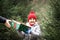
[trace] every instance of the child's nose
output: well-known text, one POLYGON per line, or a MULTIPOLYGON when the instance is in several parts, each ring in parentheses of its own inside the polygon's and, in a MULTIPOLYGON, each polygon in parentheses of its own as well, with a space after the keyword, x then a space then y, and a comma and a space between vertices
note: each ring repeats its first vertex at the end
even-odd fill
POLYGON ((31 19, 32 22, 34 19, 31 19))

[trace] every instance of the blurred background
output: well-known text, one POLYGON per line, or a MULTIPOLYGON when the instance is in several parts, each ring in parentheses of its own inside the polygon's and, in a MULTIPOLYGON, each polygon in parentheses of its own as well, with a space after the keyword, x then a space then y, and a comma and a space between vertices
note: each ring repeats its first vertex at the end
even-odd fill
MULTIPOLYGON (((27 16, 32 8, 36 13, 39 24, 41 27, 42 34, 43 36, 43 40, 60 40, 60 0, 0 0, 0 16, 2 16, 8 19, 12 19, 10 20, 14 19, 14 20, 26 23, 27 21, 27 16)), ((6 28, 3 24, 0 24, 0 39, 3 40, 3 39, 6 40, 21 40, 23 39, 19 37, 14 29, 11 28, 11 29, 6 28)))

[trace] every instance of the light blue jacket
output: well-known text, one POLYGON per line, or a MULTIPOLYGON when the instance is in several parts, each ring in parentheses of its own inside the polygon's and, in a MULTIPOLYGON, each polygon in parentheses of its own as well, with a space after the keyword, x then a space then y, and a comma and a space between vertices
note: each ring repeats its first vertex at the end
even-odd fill
POLYGON ((26 23, 26 25, 31 27, 32 28, 28 30, 28 33, 30 33, 30 32, 35 35, 41 35, 41 31, 40 27, 37 22, 32 26, 30 26, 29 23, 26 23))

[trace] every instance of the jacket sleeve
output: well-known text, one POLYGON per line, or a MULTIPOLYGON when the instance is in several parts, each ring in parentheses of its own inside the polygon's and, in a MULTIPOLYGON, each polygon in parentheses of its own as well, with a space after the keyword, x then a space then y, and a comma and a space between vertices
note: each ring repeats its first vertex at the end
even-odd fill
POLYGON ((36 27, 32 32, 32 34, 37 35, 39 35, 37 36, 41 35, 41 30, 39 25, 37 26, 36 27))
POLYGON ((5 18, 1 16, 0 17, 0 23, 5 23, 6 22, 6 18, 5 18))

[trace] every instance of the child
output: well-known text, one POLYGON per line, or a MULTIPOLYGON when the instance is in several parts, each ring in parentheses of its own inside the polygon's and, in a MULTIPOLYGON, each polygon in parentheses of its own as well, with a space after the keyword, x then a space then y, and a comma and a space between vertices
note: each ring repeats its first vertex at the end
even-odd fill
MULTIPOLYGON (((16 29, 17 30, 18 34, 24 36, 25 34, 26 37, 23 39, 26 40, 24 39, 28 40, 33 39, 31 40, 36 40, 39 35, 41 35, 41 31, 40 27, 37 22, 37 18, 34 11, 30 11, 29 15, 28 16, 28 22, 25 24, 30 27, 29 30, 28 29, 26 33, 23 32, 24 31, 18 32, 21 31, 17 29, 18 28, 20 27, 18 26, 16 26, 16 29), (28 38, 29 36, 29 39, 26 38, 28 38), (20 33, 22 32, 22 34, 20 33), (26 34, 27 34, 28 35, 26 35, 26 34)), ((6 26, 10 28, 12 26, 6 26)), ((15 23, 19 23, 19 24, 21 23, 17 22, 15 23)), ((6 21, 6 18, 5 21, 7 22, 9 21, 6 21)), ((5 23, 5 22, 4 21, 4 23, 5 23)), ((7 23, 7 25, 8 25, 8 24, 7 23)))
MULTIPOLYGON (((30 40, 32 39, 33 40, 37 40, 37 38, 40 34, 41 36, 41 31, 40 27, 37 22, 37 18, 34 11, 30 11, 29 15, 28 16, 28 23, 27 21, 26 25, 32 28, 28 30, 28 33, 30 37, 30 40)), ((27 38, 26 37, 26 39, 27 39, 27 38)))

